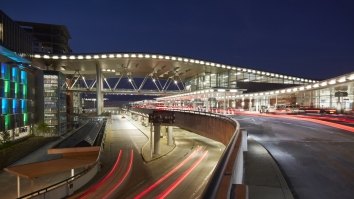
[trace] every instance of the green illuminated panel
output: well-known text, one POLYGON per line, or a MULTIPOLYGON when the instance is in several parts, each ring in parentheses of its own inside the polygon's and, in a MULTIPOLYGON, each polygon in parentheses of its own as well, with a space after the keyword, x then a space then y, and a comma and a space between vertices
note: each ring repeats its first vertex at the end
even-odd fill
POLYGON ((24 113, 23 116, 23 121, 24 125, 27 125, 28 123, 28 113, 24 113))
POLYGON ((4 92, 6 93, 10 92, 10 82, 8 81, 4 81, 4 92))
POLYGON ((23 94, 23 98, 27 98, 27 85, 23 85, 23 92, 22 90, 23 94))
POLYGON ((15 83, 15 89, 14 87, 15 96, 13 97, 17 98, 19 89, 19 83, 15 83))
POLYGON ((5 130, 8 130, 9 129, 10 121, 10 115, 5 115, 5 130))

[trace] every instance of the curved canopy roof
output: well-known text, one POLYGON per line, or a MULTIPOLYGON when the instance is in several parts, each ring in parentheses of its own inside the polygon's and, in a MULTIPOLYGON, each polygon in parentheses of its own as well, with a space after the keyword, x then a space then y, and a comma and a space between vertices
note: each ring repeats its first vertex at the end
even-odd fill
POLYGON ((197 75, 221 73, 225 72, 234 71, 246 72, 247 73, 300 81, 304 83, 307 82, 313 82, 313 80, 264 71, 260 71, 252 69, 207 61, 175 56, 157 54, 135 53, 99 53, 95 54, 82 54, 60 55, 36 54, 30 56, 34 64, 42 68, 49 68, 62 71, 65 74, 73 74, 77 71, 80 71, 80 74, 88 76, 96 74, 96 66, 99 65, 107 78, 119 75, 130 75, 136 77, 144 77, 148 75, 161 78, 178 77, 182 80, 188 79, 197 75))

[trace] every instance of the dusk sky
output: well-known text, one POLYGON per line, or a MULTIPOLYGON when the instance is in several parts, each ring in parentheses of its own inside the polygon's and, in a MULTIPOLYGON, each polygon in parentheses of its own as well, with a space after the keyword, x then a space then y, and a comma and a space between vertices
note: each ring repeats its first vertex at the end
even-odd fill
POLYGON ((169 1, 103 0, 64 0, 60 1, 36 0, 1 0, 0 9, 14 20, 59 24, 68 26, 72 38, 70 43, 74 53, 117 52, 136 52, 157 53, 181 56, 268 71, 309 78, 322 79, 336 76, 354 71, 354 0, 248 0, 212 1, 202 0, 198 1, 188 0, 169 1))

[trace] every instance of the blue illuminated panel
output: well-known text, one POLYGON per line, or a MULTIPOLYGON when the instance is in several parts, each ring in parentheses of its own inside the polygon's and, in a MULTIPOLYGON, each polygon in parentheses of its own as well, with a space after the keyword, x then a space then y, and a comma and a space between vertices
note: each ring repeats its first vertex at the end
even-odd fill
POLYGON ((1 107, 1 109, 2 107, 1 112, 3 115, 8 113, 8 100, 4 98, 2 100, 1 107))
POLYGON ((26 84, 27 84, 27 72, 25 71, 21 71, 21 83, 26 84))

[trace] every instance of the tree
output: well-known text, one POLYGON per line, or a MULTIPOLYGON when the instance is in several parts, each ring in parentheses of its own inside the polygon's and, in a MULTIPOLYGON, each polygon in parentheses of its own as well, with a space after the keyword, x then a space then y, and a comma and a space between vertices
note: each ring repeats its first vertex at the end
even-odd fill
POLYGON ((11 139, 11 138, 10 134, 8 130, 6 130, 2 132, 1 133, 2 141, 1 139, 2 144, 8 143, 11 139))
POLYGON ((50 131, 50 129, 48 125, 48 124, 45 123, 45 122, 41 122, 37 124, 36 128, 37 132, 43 135, 44 134, 50 131))

